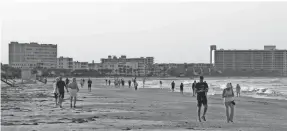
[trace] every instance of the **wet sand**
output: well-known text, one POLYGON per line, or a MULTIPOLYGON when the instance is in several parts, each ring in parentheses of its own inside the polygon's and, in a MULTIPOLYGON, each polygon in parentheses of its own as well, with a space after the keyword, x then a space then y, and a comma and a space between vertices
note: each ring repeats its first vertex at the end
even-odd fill
POLYGON ((65 130, 69 131, 109 130, 211 130, 246 131, 250 130, 255 131, 287 131, 287 102, 283 100, 274 100, 246 97, 236 98, 236 103, 234 123, 226 123, 225 114, 225 109, 220 95, 208 96, 209 109, 206 117, 207 121, 201 123, 197 121, 196 98, 187 93, 183 95, 179 93, 173 93, 166 89, 140 89, 136 91, 132 88, 124 87, 116 88, 113 86, 92 86, 92 92, 88 92, 87 87, 81 88, 78 95, 77 108, 70 108, 69 94, 65 93, 65 100, 63 104, 63 108, 55 107, 51 84, 44 85, 40 83, 38 84, 27 84, 16 88, 16 90, 9 87, 1 87, 1 127, 2 131, 39 131, 43 130, 48 131, 65 130))

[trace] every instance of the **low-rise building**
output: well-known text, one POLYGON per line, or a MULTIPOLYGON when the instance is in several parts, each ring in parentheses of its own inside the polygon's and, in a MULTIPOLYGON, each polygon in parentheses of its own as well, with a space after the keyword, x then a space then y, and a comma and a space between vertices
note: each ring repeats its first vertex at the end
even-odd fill
POLYGON ((88 70, 89 69, 88 64, 88 62, 84 62, 74 61, 73 64, 73 70, 86 69, 88 70))
POLYGON ((73 58, 66 57, 62 57, 62 56, 58 58, 57 61, 57 68, 60 69, 73 69, 73 58))

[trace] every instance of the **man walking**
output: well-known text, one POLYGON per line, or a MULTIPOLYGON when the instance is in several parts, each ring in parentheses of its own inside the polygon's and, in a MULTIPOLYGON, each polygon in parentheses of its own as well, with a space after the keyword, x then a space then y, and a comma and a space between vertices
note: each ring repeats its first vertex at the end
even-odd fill
POLYGON ((59 80, 56 85, 58 89, 59 97, 59 104, 61 109, 62 107, 62 103, 64 98, 64 94, 65 92, 64 87, 65 87, 67 92, 69 92, 67 87, 64 81, 62 81, 62 77, 59 77, 59 80))
POLYGON ((92 82, 89 77, 88 82, 88 89, 91 93, 91 86, 92 82))
POLYGON ((195 92, 197 96, 197 100, 198 112, 198 118, 200 123, 202 118, 205 122, 206 120, 205 116, 208 108, 207 101, 207 100, 208 84, 205 82, 203 82, 204 77, 202 76, 200 76, 200 82, 195 85, 195 92), (204 107, 204 111, 202 117, 200 117, 201 113, 201 108, 202 104, 204 107))

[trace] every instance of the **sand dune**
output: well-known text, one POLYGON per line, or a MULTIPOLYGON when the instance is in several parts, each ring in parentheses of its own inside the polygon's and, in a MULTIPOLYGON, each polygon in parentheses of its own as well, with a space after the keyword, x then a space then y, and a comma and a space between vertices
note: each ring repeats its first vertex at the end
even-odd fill
POLYGON ((236 111, 234 123, 225 123, 225 110, 220 96, 209 96, 209 108, 206 122, 199 123, 196 118, 196 99, 189 94, 182 95, 178 93, 172 93, 165 89, 140 89, 136 92, 131 88, 115 88, 112 86, 98 86, 92 88, 92 92, 88 92, 86 87, 80 89, 77 105, 75 109, 69 107, 69 95, 65 93, 65 101, 62 109, 55 107, 51 84, 44 85, 42 84, 33 84, 19 87, 16 90, 12 90, 8 87, 2 87, 1 96, 2 107, 1 114, 1 129, 7 131, 22 131, 43 130, 48 131, 63 130, 80 130, 84 131, 89 130, 180 130, 235 130, 269 131, 273 130, 280 131, 287 131, 287 102, 283 100, 273 100, 244 97, 237 99, 236 111))

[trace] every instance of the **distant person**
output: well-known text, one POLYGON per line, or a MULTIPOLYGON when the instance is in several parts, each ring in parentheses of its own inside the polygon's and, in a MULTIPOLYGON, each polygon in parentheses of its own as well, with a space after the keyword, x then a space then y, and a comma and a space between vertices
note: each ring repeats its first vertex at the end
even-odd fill
POLYGON ((73 106, 75 109, 76 105, 75 107, 76 104, 77 94, 79 91, 78 85, 76 81, 76 78, 73 78, 72 81, 73 82, 68 85, 68 88, 70 88, 70 106, 72 109, 72 102, 74 98, 74 102, 73 106))
POLYGON ((121 83, 123 87, 125 84, 125 82, 122 78, 121 83))
POLYGON ((183 88, 184 86, 182 82, 180 85, 180 91, 182 95, 183 93, 183 88))
POLYGON ((57 82, 57 86, 59 94, 59 102, 60 108, 62 108, 62 104, 64 97, 65 89, 63 88, 66 88, 66 91, 69 92, 67 87, 64 81, 62 81, 62 77, 59 77, 59 81, 57 82))
POLYGON ((109 80, 105 79, 106 85, 108 85, 108 81, 109 80))
POLYGON ((229 83, 232 89, 233 89, 233 87, 232 83, 229 83))
POLYGON ((59 78, 56 78, 53 84, 53 90, 54 88, 53 92, 55 100, 55 107, 59 106, 58 105, 58 98, 59 92, 57 87, 57 83, 59 80, 59 78))
POLYGON ((208 108, 207 101, 207 100, 208 84, 203 82, 204 77, 202 76, 200 76, 200 82, 198 82, 195 86, 195 92, 197 96, 197 100, 198 112, 198 118, 200 123, 201 121, 202 118, 205 122, 206 120, 205 116, 208 108), (200 117, 201 113, 201 108, 202 104, 204 107, 204 111, 202 117, 200 117))
POLYGON ((192 83, 193 96, 195 96, 195 89, 196 81, 194 81, 193 85, 192 83))
POLYGON ((239 84, 237 84, 236 89, 237 97, 240 97, 240 94, 241 88, 239 84))
POLYGON ((108 81, 110 87, 111 82, 110 78, 108 81))
POLYGON ((222 94, 222 98, 224 98, 224 102, 226 109, 226 111, 227 123, 232 122, 233 122, 234 110, 235 103, 234 100, 234 95, 233 90, 231 84, 232 83, 228 83, 226 87, 226 89, 224 89, 222 94), (231 111, 230 112, 229 114, 229 107, 231 111))
POLYGON ((92 82, 90 78, 88 80, 88 89, 91 93, 91 88, 92 82))
POLYGON ((84 84, 84 82, 82 78, 80 81, 81 88, 83 88, 84 84))
POLYGON ((138 87, 138 84, 135 80, 134 87, 136 91, 138 87))
POLYGON ((162 87, 162 81, 160 81, 160 87, 162 87))
POLYGON ((44 83, 47 84, 47 78, 45 76, 44 81, 44 83))
POLYGON ((133 80, 133 83, 135 87, 136 80, 136 76, 133 80))
POLYGON ((128 81, 129 89, 131 86, 131 80, 128 81))
POLYGON ((69 83, 69 81, 68 76, 65 81, 66 83, 67 86, 69 83))
POLYGON ((171 84, 172 93, 173 91, 174 93, 175 84, 174 80, 171 84))
POLYGON ((117 80, 117 79, 114 79, 114 84, 116 88, 118 83, 117 80))
POLYGON ((145 85, 145 77, 143 80, 143 89, 145 85))

